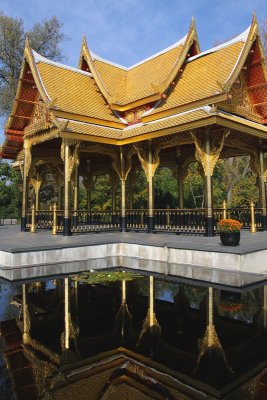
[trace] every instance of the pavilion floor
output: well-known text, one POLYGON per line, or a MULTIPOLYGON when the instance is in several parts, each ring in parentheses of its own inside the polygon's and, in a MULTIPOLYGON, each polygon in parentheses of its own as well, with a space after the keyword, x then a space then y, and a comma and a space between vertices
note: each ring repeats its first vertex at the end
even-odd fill
POLYGON ((51 231, 40 230, 35 233, 21 232, 19 225, 0 226, 0 276, 5 277, 1 270, 25 268, 32 266, 39 267, 50 264, 54 264, 54 273, 60 273, 55 264, 62 263, 84 262, 90 260, 97 260, 115 257, 122 257, 134 260, 139 260, 139 264, 132 267, 136 269, 145 269, 144 262, 167 264, 168 268, 162 266, 157 270, 153 266, 154 272, 177 275, 177 269, 168 269, 170 265, 196 266, 224 271, 236 271, 255 274, 267 274, 267 232, 258 232, 253 234, 248 231, 242 231, 240 245, 236 247, 227 247, 221 245, 219 236, 209 237, 192 235, 154 234, 128 232, 124 233, 116 232, 77 234, 67 237, 60 235, 52 235, 51 231), (143 264, 139 265, 142 260, 143 264))

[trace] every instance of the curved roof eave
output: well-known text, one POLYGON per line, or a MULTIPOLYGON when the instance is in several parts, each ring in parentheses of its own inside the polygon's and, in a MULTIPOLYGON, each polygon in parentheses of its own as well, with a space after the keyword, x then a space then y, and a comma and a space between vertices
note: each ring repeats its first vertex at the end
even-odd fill
POLYGON ((233 84, 239 76, 240 72, 246 61, 250 50, 259 33, 257 20, 255 12, 253 15, 252 22, 250 26, 240 37, 243 35, 245 40, 244 45, 238 58, 235 65, 232 70, 228 78, 223 85, 224 90, 225 92, 229 92, 233 84))

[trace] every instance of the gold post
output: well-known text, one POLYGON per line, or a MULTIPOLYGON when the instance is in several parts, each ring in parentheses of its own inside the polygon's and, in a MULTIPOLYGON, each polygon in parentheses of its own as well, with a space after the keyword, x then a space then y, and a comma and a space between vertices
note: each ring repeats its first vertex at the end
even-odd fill
POLYGON ((256 230, 255 219, 255 214, 254 205, 253 201, 251 201, 250 206, 251 221, 250 230, 251 233, 256 233, 257 229, 256 230))
POLYGON ((31 226, 31 230, 30 228, 31 233, 35 233, 36 232, 35 219, 35 204, 32 204, 32 217, 31 226))
POLYGON ((91 183, 92 178, 91 175, 90 160, 87 160, 86 163, 87 167, 86 168, 87 176, 86 174, 87 180, 87 185, 86 189, 87 195, 87 210, 90 211, 91 209, 91 183))
POLYGON ((116 210, 116 181, 115 172, 112 168, 112 212, 114 213, 116 210))
POLYGON ((79 191, 79 169, 77 165, 75 168, 74 185, 74 212, 76 212, 79 207, 78 201, 79 191))
POLYGON ((227 218, 227 204, 225 199, 223 202, 222 209, 223 207, 223 213, 222 218, 225 219, 227 218))
POLYGON ((59 210, 61 209, 62 205, 62 177, 60 173, 59 172, 58 179, 58 202, 57 206, 59 210))
POLYGON ((57 234, 57 207, 56 202, 53 207, 53 223, 52 234, 55 235, 57 234))
POLYGON ((166 219, 166 224, 168 228, 170 225, 170 213, 169 208, 171 207, 167 206, 166 219))

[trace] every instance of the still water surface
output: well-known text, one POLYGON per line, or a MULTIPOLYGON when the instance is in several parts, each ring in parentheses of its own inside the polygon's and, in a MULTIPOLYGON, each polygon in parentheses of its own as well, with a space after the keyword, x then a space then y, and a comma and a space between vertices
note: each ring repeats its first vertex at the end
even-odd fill
MULTIPOLYGON (((137 276, 111 272, 103 273, 88 272, 83 274, 65 276, 59 279, 47 278, 40 281, 10 283, 6 282, 0 283, 0 319, 2 326, 0 369, 1 373, 0 386, 0 399, 13 400, 14 389, 24 399, 34 398, 31 391, 27 391, 23 386, 23 379, 14 382, 14 373, 8 372, 5 365, 10 349, 17 351, 7 327, 7 322, 16 319, 17 333, 23 334, 28 360, 35 363, 37 369, 49 362, 52 366, 51 371, 55 374, 64 366, 74 366, 110 351, 123 347, 144 360, 151 360, 171 376, 182 377, 189 384, 204 391, 219 393, 239 380, 239 385, 249 379, 251 371, 257 371, 267 365, 266 328, 266 315, 263 308, 264 294, 263 286, 250 290, 236 291, 232 288, 213 288, 204 283, 198 282, 186 283, 172 277, 164 276, 137 276), (13 378, 13 386, 9 383, 13 378)), ((38 378, 34 388, 35 398, 43 396, 47 385, 38 378)), ((160 394, 162 389, 151 384, 151 388, 160 394)), ((169 393, 165 398, 175 398, 169 393)))

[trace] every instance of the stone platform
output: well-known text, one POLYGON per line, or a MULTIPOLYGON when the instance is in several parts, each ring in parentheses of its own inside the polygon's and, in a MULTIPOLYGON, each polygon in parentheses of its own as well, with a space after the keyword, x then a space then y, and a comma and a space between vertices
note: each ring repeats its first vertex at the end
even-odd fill
POLYGON ((200 267, 207 269, 210 275, 218 270, 222 272, 228 271, 262 275, 267 277, 267 232, 260 232, 253 234, 242 230, 240 246, 234 247, 225 247, 220 244, 220 240, 218 236, 211 238, 193 235, 160 234, 107 232, 103 233, 91 233, 66 237, 59 235, 53 236, 50 231, 40 231, 36 233, 22 232, 17 224, 16 226, 0 226, 0 276, 9 279, 22 279, 30 276, 28 268, 34 269, 33 276, 63 273, 61 265, 68 265, 71 270, 71 264, 75 265, 80 264, 80 269, 87 261, 93 269, 95 264, 101 268, 121 264, 121 267, 147 270, 150 264, 149 270, 156 272, 174 275, 178 275, 180 267, 200 267), (29 273, 25 275, 21 271, 27 269, 29 273), (50 265, 49 272, 46 267, 50 265))

